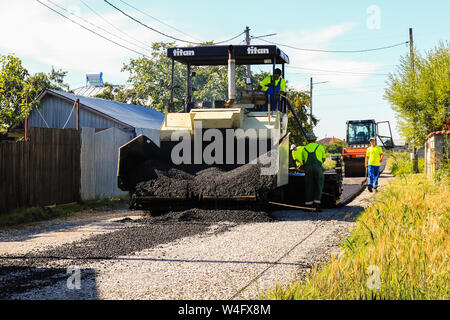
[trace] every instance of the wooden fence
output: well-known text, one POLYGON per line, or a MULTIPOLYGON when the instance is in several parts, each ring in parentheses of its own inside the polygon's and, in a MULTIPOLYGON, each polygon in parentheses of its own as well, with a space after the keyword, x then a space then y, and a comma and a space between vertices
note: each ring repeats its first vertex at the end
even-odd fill
POLYGON ((77 130, 64 129, 30 128, 30 141, 12 142, 0 142, 0 214, 19 207, 40 206, 80 201, 80 134, 77 130))

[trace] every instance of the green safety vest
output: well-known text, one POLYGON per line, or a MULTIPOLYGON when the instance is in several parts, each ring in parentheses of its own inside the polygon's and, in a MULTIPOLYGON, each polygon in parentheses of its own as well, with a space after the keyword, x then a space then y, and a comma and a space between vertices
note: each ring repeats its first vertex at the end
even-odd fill
POLYGON ((302 151, 302 155, 303 163, 305 164, 307 163, 308 153, 309 152, 314 152, 314 150, 316 150, 315 152, 317 159, 320 163, 323 163, 322 159, 326 158, 326 154, 323 146, 319 144, 315 143, 310 143, 306 145, 302 151))

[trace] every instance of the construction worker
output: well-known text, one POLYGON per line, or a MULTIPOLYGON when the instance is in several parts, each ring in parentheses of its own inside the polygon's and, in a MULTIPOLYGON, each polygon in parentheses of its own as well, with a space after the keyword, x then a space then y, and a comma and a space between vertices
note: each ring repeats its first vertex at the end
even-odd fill
POLYGON ((305 205, 314 207, 318 211, 320 211, 321 200, 324 181, 323 165, 322 165, 326 158, 325 150, 323 146, 315 142, 318 138, 311 132, 306 134, 307 144, 303 149, 302 154, 302 158, 305 170, 305 205))
POLYGON ((378 179, 380 172, 380 166, 384 156, 383 151, 381 147, 376 145, 376 141, 375 137, 371 137, 369 141, 370 141, 371 146, 367 149, 366 153, 365 162, 365 167, 367 168, 368 176, 368 189, 371 193, 373 189, 377 190, 378 186, 378 179))
MULTIPOLYGON (((262 90, 266 92, 267 97, 268 101, 272 104, 272 96, 275 96, 275 108, 271 106, 271 110, 278 110, 279 107, 280 95, 284 94, 286 90, 286 86, 285 79, 281 77, 281 71, 278 67, 274 72, 275 78, 275 88, 271 87, 272 81, 272 76, 266 76, 263 80, 258 86, 257 90, 260 91, 262 90)), ((262 111, 268 111, 268 105, 264 106, 262 111)))
POLYGON ((292 153, 292 157, 296 164, 297 169, 298 168, 303 165, 302 158, 302 151, 304 147, 300 146, 301 147, 298 147, 294 144, 292 144, 290 148, 290 149, 292 153))

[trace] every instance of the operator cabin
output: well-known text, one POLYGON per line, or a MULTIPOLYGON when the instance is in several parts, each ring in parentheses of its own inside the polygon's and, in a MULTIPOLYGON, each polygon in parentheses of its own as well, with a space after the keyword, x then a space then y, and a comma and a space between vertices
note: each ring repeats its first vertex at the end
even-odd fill
MULTIPOLYGON (((242 107, 256 111, 268 111, 269 104, 272 111, 278 109, 284 112, 286 111, 285 104, 276 96, 272 97, 270 94, 271 90, 276 90, 277 85, 285 88, 285 81, 278 81, 278 75, 284 80, 285 70, 285 64, 290 62, 288 56, 281 50, 274 45, 262 46, 248 46, 214 46, 175 48, 169 48, 167 52, 167 56, 172 59, 172 68, 171 97, 167 112, 172 112, 175 110, 174 99, 178 91, 175 91, 174 80, 174 68, 175 62, 181 63, 185 65, 187 69, 187 97, 184 103, 184 112, 190 112, 191 109, 207 108, 242 107), (228 99, 207 101, 193 101, 193 91, 197 90, 191 85, 195 80, 196 72, 191 72, 192 67, 208 66, 209 65, 228 65, 228 99), (235 69, 236 65, 255 65, 253 64, 266 65, 272 65, 272 71, 269 77, 274 82, 266 81, 266 87, 262 90, 245 90, 241 92, 240 96, 237 96, 235 76, 236 71, 235 69), (276 68, 277 63, 282 68, 276 68)), ((249 87, 251 84, 251 78, 247 78, 246 82, 249 87)))

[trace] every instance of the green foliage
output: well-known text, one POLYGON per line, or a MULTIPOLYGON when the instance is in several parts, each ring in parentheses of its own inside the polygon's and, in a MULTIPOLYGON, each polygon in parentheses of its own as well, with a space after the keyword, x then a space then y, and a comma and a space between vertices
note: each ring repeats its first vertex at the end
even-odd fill
POLYGON ((344 141, 335 141, 331 143, 324 145, 325 150, 327 154, 342 154, 343 148, 345 148, 346 144, 346 142, 344 141))
POLYGON ((407 143, 411 143, 420 148, 425 142, 426 135, 431 132, 443 129, 446 120, 450 119, 450 47, 448 42, 446 43, 441 43, 431 51, 427 53, 426 57, 423 57, 417 53, 414 53, 414 61, 408 56, 402 57, 396 73, 389 76, 388 83, 388 87, 385 91, 385 98, 392 104, 392 108, 396 113, 398 120, 400 131, 405 138, 407 143))
MULTIPOLYGON (((308 121, 309 117, 307 112, 308 110, 307 106, 309 106, 310 102, 310 97, 308 93, 303 91, 296 91, 292 89, 287 85, 287 96, 301 123, 306 132, 312 132, 315 125, 317 125, 318 120, 313 117, 313 125, 308 121)), ((288 132, 290 132, 290 141, 298 146, 302 145, 306 145, 306 140, 296 122, 293 115, 289 111, 288 120, 288 132)))
POLYGON ((25 120, 32 108, 32 107, 37 104, 30 99, 34 96, 34 89, 31 84, 27 83, 26 80, 29 75, 28 71, 22 66, 20 59, 11 54, 6 56, 0 56, 0 129, 4 130, 15 124, 19 124, 25 120))
MULTIPOLYGON (((122 90, 118 89, 115 100, 124 101, 134 104, 146 106, 150 106, 159 111, 163 111, 170 101, 171 87, 171 59, 167 57, 167 49, 174 46, 174 43, 155 42, 152 46, 151 59, 143 57, 135 59, 131 59, 129 63, 123 66, 122 71, 126 71, 130 73, 128 81, 132 86, 131 89, 122 90)), ((181 110, 183 103, 186 99, 185 94, 186 76, 187 78, 186 68, 183 68, 181 64, 176 63, 174 70, 174 102, 176 102, 176 111, 181 110)))
MULTIPOLYGON (((390 152, 386 154, 387 158, 387 166, 388 170, 390 170, 393 175, 398 176, 414 173, 413 162, 410 158, 410 153, 398 153, 390 152)), ((422 158, 420 158, 418 163, 419 167, 419 173, 424 173, 424 168, 425 160, 422 158)))
POLYGON ((40 72, 33 75, 27 78, 26 82, 31 85, 34 89, 35 95, 31 98, 36 99, 44 90, 48 89, 52 89, 62 91, 70 91, 70 88, 68 84, 64 83, 64 79, 67 74, 67 71, 60 70, 56 70, 52 66, 52 70, 47 74, 40 72))
POLYGON ((21 60, 13 55, 6 56, 0 56, 0 65, 1 69, 0 78, 0 131, 4 131, 12 125, 18 125, 24 121, 28 116, 32 109, 38 106, 38 101, 34 101, 40 93, 46 89, 69 90, 69 85, 63 82, 67 72, 62 70, 55 70, 52 66, 52 70, 47 74, 40 72, 30 76, 28 72, 22 65, 21 60))

